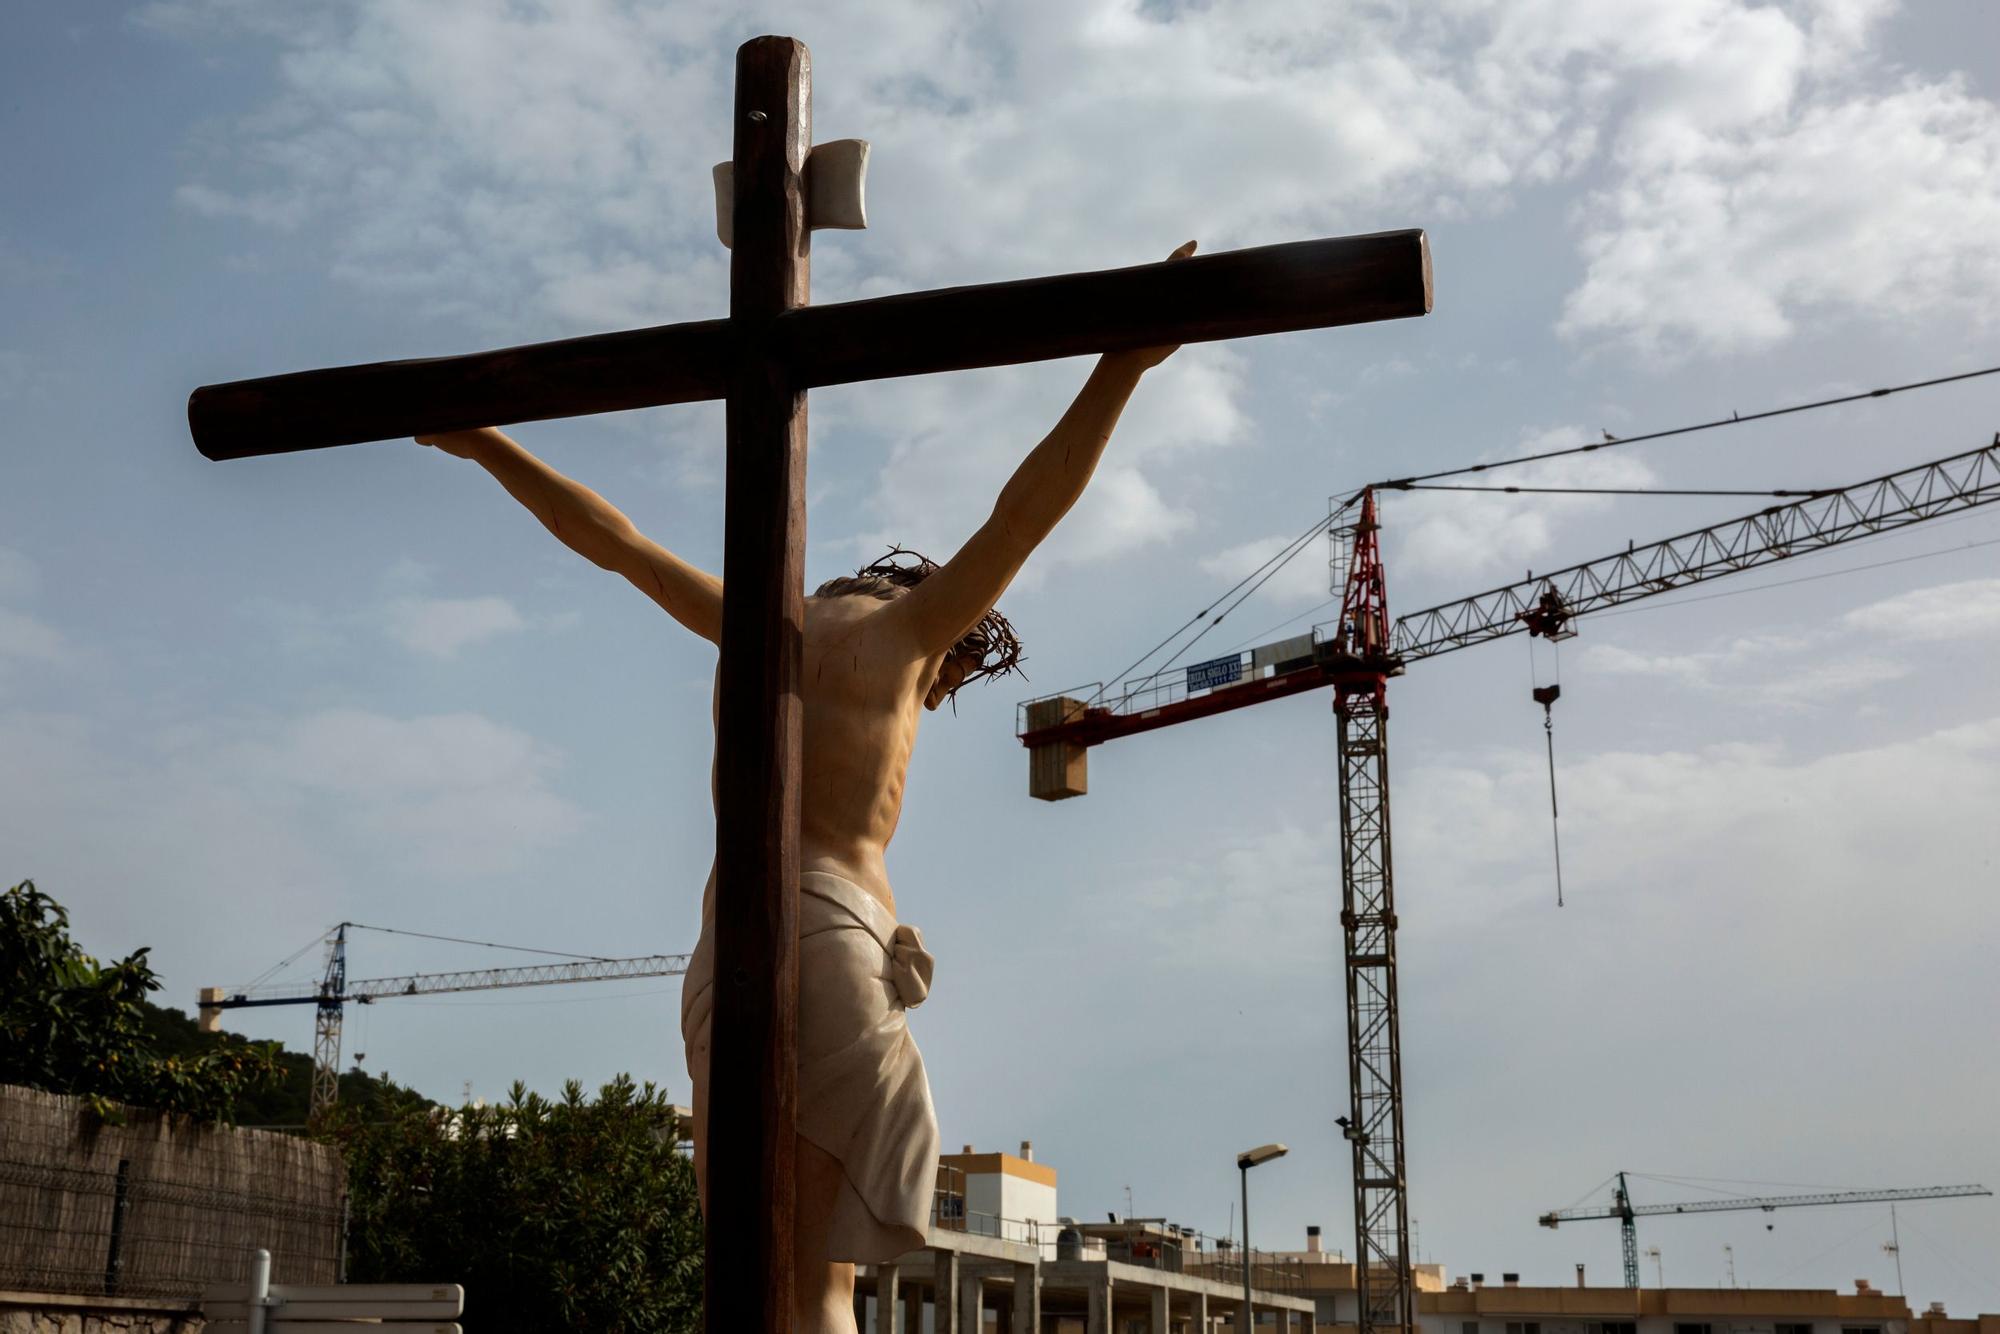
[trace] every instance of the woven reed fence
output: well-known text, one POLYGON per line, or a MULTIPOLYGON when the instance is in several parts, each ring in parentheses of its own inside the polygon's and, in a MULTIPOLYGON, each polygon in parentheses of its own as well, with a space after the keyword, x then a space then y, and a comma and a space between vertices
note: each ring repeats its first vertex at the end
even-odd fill
POLYGON ((79 1100, 0 1084, 0 1290, 136 1297, 195 1297, 208 1282, 240 1280, 253 1250, 271 1250, 275 1282, 334 1283, 340 1254, 345 1183, 341 1157, 332 1147, 277 1133, 198 1125, 138 1109, 128 1109, 124 1125, 103 1124, 79 1100))

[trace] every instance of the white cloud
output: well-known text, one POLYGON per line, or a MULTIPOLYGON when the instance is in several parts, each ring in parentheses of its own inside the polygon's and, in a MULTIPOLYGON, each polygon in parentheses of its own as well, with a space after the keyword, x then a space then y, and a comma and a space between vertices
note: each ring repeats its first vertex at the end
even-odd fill
POLYGON ((548 785, 558 765, 557 757, 525 734, 474 713, 397 718, 362 710, 332 710, 307 715, 229 749, 228 762, 269 787, 315 803, 332 799, 325 817, 359 835, 373 850, 399 853, 432 873, 473 876, 508 869, 572 836, 582 825, 582 814, 548 785))
POLYGON ((1339 865, 1333 827, 1324 824, 1310 830, 1286 823, 1259 833, 1231 831, 1198 869, 1137 862, 1101 889, 1103 901, 1095 910, 1113 919, 1130 921, 1146 934, 1145 946, 1162 976, 1190 968, 1205 976, 1231 976, 1250 968, 1263 978, 1286 973, 1309 973, 1325 967, 1325 941, 1338 930, 1338 894, 1328 892, 1326 867, 1339 865))
POLYGON ((1989 239, 2000 227, 2000 110, 1956 76, 1926 82, 1907 77, 1883 89, 1856 86, 1868 73, 1860 40, 1882 5, 1822 5, 1808 28, 1765 8, 1761 42, 1715 28, 1711 51, 1686 66, 1707 71, 1632 117, 1616 151, 1620 175, 1581 209, 1585 278, 1566 302, 1560 328, 1577 339, 1612 336, 1654 354, 1725 353, 1765 347, 1788 338, 1802 321, 1858 315, 1871 320, 1958 317, 1978 328, 1991 322, 2000 266, 1989 239))
POLYGON ((1582 654, 1583 669, 1667 680, 1686 688, 1726 693, 1741 699, 1780 709, 1807 709, 1912 675, 1911 664, 1876 654, 1847 652, 1835 655, 1824 652, 1829 636, 1805 638, 1744 637, 1714 649, 1667 654, 1646 654, 1608 644, 1593 644, 1582 654))
POLYGON ((449 658, 465 648, 501 634, 525 630, 526 622, 508 600, 494 595, 462 599, 404 597, 391 601, 386 608, 388 634, 410 651, 430 657, 449 658))
POLYGON ((2000 633, 2000 579, 1975 579, 1916 589, 1847 613, 1841 620, 1850 633, 1863 633, 1881 642, 1933 642, 1994 636, 2000 633))
POLYGON ((25 398, 50 383, 51 377, 47 371, 36 359, 25 353, 0 347, 0 402, 25 398))
MULTIPOLYGON (((1944 306, 1977 317, 2000 291, 2000 262, 1985 243, 2000 215, 2000 120, 1961 80, 1919 80, 1873 64, 1868 39, 1893 6, 1874 0, 1618 0, 1478 0, 1420 12, 1250 0, 1159 10, 1131 0, 1039 0, 976 15, 901 0, 867 8, 796 5, 785 25, 818 36, 819 138, 863 132, 876 142, 872 239, 826 239, 815 268, 849 295, 1045 271, 1053 254, 1075 268, 1129 262, 1194 230, 1211 246, 1491 211, 1521 189, 1602 166, 1611 176, 1579 218, 1585 273, 1562 317, 1571 335, 1625 339, 1654 350, 1728 350, 1782 339, 1806 313, 1906 314, 1944 306)), ((711 239, 707 165, 726 153, 729 50, 745 27, 727 5, 467 6, 372 0, 281 33, 251 6, 184 2, 149 5, 141 21, 188 38, 220 26, 284 41, 277 98, 225 141, 180 198, 192 210, 288 229, 308 219, 329 229, 334 271, 353 283, 436 309, 517 326, 524 311, 573 329, 709 313, 720 304, 724 257, 711 239)))
POLYGON ((67 644, 63 635, 53 627, 25 614, 0 607, 0 663, 10 659, 51 663, 63 660, 68 654, 67 644))
MULTIPOLYGON (((1087 363, 1068 361, 946 377, 926 377, 886 382, 835 398, 821 395, 829 410, 815 409, 821 429, 857 428, 888 435, 894 442, 872 499, 873 521, 845 546, 874 555, 890 541, 913 546, 944 560, 984 521, 1013 470, 1056 423, 1085 377, 1087 363)), ((1199 450, 1229 447, 1243 439, 1248 424, 1238 405, 1240 362, 1226 349, 1189 347, 1147 376, 1082 498, 1023 573, 1036 580, 1065 565, 1106 560, 1177 536, 1195 525, 1192 511, 1167 499, 1149 466, 1199 450)))
POLYGON ((1579 663, 1586 670, 1667 681, 1685 688, 1724 694, 1778 708, 1806 709, 1914 675, 1917 665, 1897 648, 2000 636, 2000 580, 1977 579, 1917 589, 1844 613, 1835 627, 1798 634, 1770 633, 1730 636, 1670 653, 1649 653, 1601 642, 1585 647, 1579 663))
MULTIPOLYGON (((1550 550, 1562 522, 1607 509, 1612 498, 1586 495, 1506 495, 1418 491, 1379 493, 1395 567, 1415 574, 1472 577, 1504 573, 1515 579, 1550 550)), ((1475 486, 1568 487, 1642 487, 1657 484, 1658 477, 1644 459, 1629 449, 1574 455, 1510 469, 1503 475, 1476 474, 1443 480, 1475 486)), ((1597 438, 1600 432, 1578 428, 1555 428, 1525 435, 1516 448, 1500 452, 1512 456, 1568 446, 1597 438)))
MULTIPOLYGON (((1766 965, 1829 986, 1820 965, 1827 958, 1868 958, 1885 973, 1920 962, 1929 931, 1957 932, 1992 915, 1984 893, 1999 846, 1987 812, 2000 797, 2000 719, 1990 719, 1870 747, 1806 756, 1769 744, 1723 743, 1696 751, 1605 752, 1559 759, 1565 868, 1570 884, 1662 951, 1695 939, 1725 953, 1778 939, 1787 947, 1766 957, 1766 965), (1878 913, 1830 911, 1828 905, 1878 902, 1882 885, 1920 885, 1923 891, 1898 898, 1901 919, 1886 931, 1878 913), (1713 928, 1728 921, 1731 945, 1713 928)), ((1396 790, 1399 878, 1410 884, 1480 884, 1483 892, 1459 904, 1474 923, 1506 916, 1549 895, 1547 773, 1540 756, 1526 750, 1411 766, 1396 790)))
MULTIPOLYGON (((1310 537, 1291 560, 1265 580, 1252 596, 1257 600, 1279 606, 1292 607, 1323 602, 1331 596, 1328 541, 1323 528, 1310 537)), ((1292 544, 1298 534, 1275 535, 1232 546, 1200 560, 1200 568, 1214 579, 1233 584, 1251 574, 1292 544)))
POLYGON ((39 589, 39 571, 37 563, 23 553, 0 546, 0 599, 19 601, 32 597, 39 589))

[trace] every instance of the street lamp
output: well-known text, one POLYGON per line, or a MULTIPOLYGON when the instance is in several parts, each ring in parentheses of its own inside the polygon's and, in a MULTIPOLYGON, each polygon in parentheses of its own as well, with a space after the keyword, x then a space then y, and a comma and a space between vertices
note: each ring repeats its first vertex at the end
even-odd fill
POLYGON ((1282 1143, 1271 1143, 1240 1152, 1237 1158, 1241 1179, 1244 1229, 1242 1248, 1242 1258, 1244 1270, 1243 1323, 1241 1334, 1254 1334, 1254 1317, 1251 1294, 1251 1252, 1248 1213, 1247 1175, 1250 1168, 1286 1155, 1289 1149, 1282 1143))

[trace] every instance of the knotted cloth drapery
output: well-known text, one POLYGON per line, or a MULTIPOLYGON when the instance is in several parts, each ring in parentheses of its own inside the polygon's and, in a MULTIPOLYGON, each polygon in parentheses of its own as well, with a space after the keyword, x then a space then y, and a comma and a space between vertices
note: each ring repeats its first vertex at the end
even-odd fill
MULTIPOLYGON (((929 993, 935 963, 916 928, 897 923, 888 909, 859 886, 831 873, 807 872, 800 875, 799 1088, 797 1132, 841 1162, 844 1180, 829 1231, 829 1261, 883 1262, 926 1244, 940 1144, 924 1063, 908 1030, 905 1011, 922 1003, 929 993)), ((706 922, 683 985, 682 1032, 698 1101, 704 1105, 712 1011, 713 947, 706 922)))

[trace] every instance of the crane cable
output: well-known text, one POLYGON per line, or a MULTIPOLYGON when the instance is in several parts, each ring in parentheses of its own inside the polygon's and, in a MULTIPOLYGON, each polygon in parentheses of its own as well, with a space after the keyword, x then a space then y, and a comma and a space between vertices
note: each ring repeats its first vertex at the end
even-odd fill
MULTIPOLYGON (((1305 548, 1306 542, 1302 538, 1252 585, 1244 591, 1220 613, 1214 616, 1204 628, 1178 650, 1159 670, 1163 672, 1219 624, 1305 548)), ((1330 530, 1334 522, 1353 502, 1344 503, 1317 525, 1306 537, 1316 536, 1322 528, 1330 530)))
MULTIPOLYGON (((1617 488, 1432 485, 1441 479, 1725 427, 1999 374, 2000 365, 1967 372, 1894 385, 1864 392, 1771 409, 1747 415, 1732 412, 1730 416, 1696 424, 1427 473, 1372 484, 1378 489, 1459 491, 1516 494, 1588 494, 1615 495, 1816 497, 1833 489, 1738 490, 1703 488, 1617 488)), ((1265 569, 1266 562, 1163 640, 1115 678, 1121 680, 1265 569)), ((1359 501, 1364 488, 1358 489, 1334 511, 1336 515, 1359 501)), ((1310 612, 1281 621, 1272 631, 1290 624, 1310 612)))
POLYGON ((436 934, 349 922, 347 926, 355 929, 505 950, 538 954, 589 961, 604 961, 611 956, 572 953, 540 948, 509 945, 436 934))
POLYGON ((1416 484, 1513 466, 1738 425, 1788 415, 1998 374, 2000 366, 1991 367, 1746 414, 1732 412, 1728 417, 1633 436, 1613 437, 1595 442, 1377 482, 1373 485, 1379 489, 1412 489, 1416 484))
POLYGON ((1396 489, 1407 491, 1428 491, 1520 494, 1709 497, 1749 497, 1812 498, 1830 494, 1839 488, 1794 489, 1723 489, 1715 488, 1536 486, 1501 485, 1489 486, 1443 483, 1413 483, 1396 489))
POLYGON ((1552 683, 1545 687, 1534 684, 1534 666, 1533 637, 1528 640, 1531 675, 1531 694, 1534 701, 1544 708, 1544 728, 1548 759, 1549 786, 1555 881, 1558 908, 1565 906, 1560 843, 1556 774, 1553 747, 1552 705, 1561 696, 1559 643, 1552 639, 1550 646, 1553 659, 1552 683))
POLYGON ((1168 667, 1266 581, 1303 550, 1310 541, 1357 500, 1349 499, 1324 518, 1316 517, 1313 523, 1284 545, 1273 555, 1192 616, 1169 635, 1119 672, 1106 678, 1086 704, 1093 705, 1101 700, 1110 686, 1130 680, 1134 671, 1241 590, 1246 590, 1152 675, 1165 671, 1168 667))

